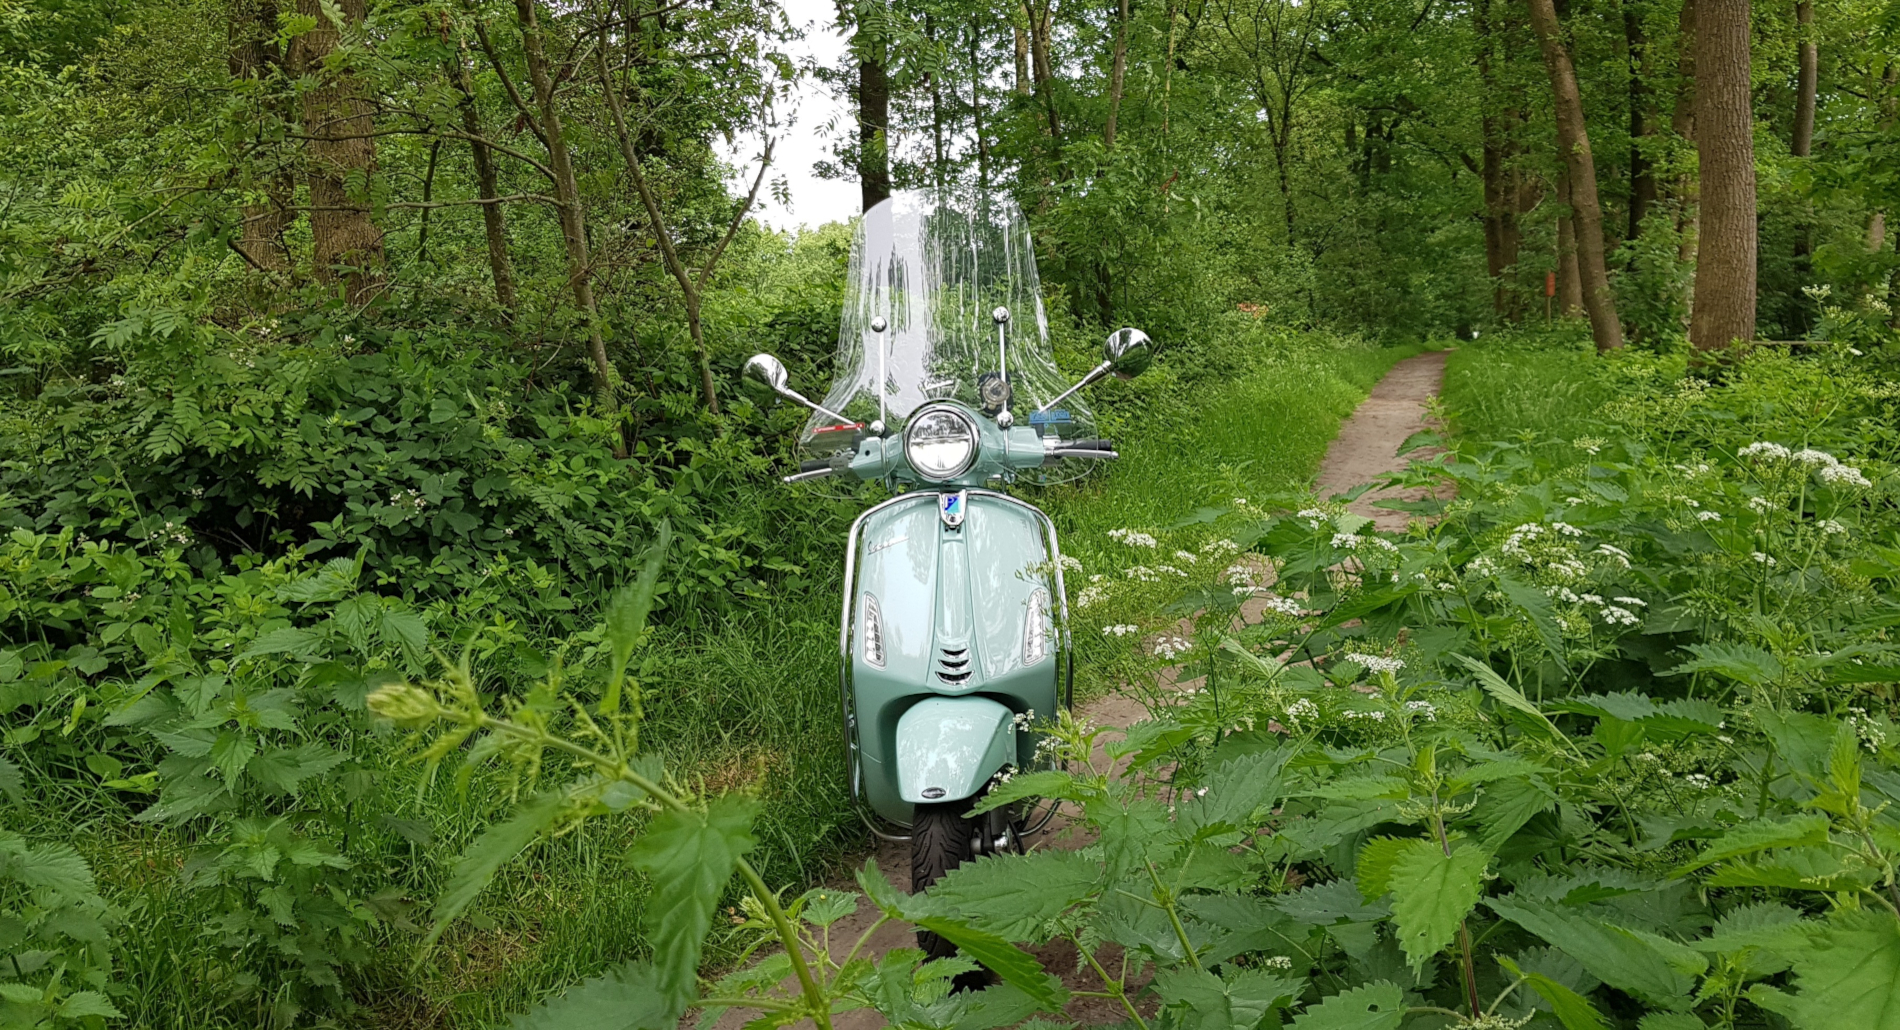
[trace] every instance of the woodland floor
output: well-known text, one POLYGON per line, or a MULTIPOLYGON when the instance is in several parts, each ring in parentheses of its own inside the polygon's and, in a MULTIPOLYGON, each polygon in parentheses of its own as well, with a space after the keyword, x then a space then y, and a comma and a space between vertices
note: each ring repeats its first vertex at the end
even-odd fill
MULTIPOLYGON (((1429 405, 1442 384, 1447 352, 1434 350, 1397 362, 1341 427, 1315 476, 1314 491, 1320 497, 1334 496, 1404 468, 1408 460, 1397 453, 1408 437, 1428 427, 1429 405)), ((1102 728, 1127 727, 1149 715, 1147 706, 1132 693, 1114 692, 1078 706, 1078 716, 1102 728)), ((832 924, 829 940, 834 960, 841 960, 878 919, 877 908, 862 899, 856 912, 832 924)), ((1071 990, 1100 990, 1092 972, 1078 969, 1073 947, 1065 940, 1034 950, 1047 968, 1060 971, 1071 990)), ((1373 508, 1376 502, 1389 499, 1418 500, 1418 492, 1387 489, 1366 492, 1348 505, 1354 512, 1374 519, 1381 531, 1403 531, 1407 515, 1373 508)), ((908 844, 879 840, 870 858, 898 890, 910 891, 908 844)), ((1119 1023, 1127 1016, 1116 1001, 1082 996, 1071 1001, 1066 1016, 1084 1026, 1119 1023)), ((875 959, 897 948, 915 947, 915 933, 907 923, 887 922, 866 943, 859 956, 875 959)), ((1074 849, 1088 845, 1089 839, 1060 818, 1032 841, 1029 847, 1074 849)), ((833 1017, 835 1030, 873 1030, 884 1025, 881 1015, 867 1008, 833 1017)), ((715 1030, 738 1030, 758 1012, 733 1008, 713 1024, 715 1030)), ((1191 690, 1195 681, 1174 682, 1165 675, 1163 686, 1191 690)), ((1108 964, 1120 961, 1110 944, 1098 958, 1108 964)), ((855 884, 841 879, 836 885, 841 890, 856 890, 855 884)), ((696 1024, 698 1017, 691 1014, 682 1024, 683 1030, 696 1024)))

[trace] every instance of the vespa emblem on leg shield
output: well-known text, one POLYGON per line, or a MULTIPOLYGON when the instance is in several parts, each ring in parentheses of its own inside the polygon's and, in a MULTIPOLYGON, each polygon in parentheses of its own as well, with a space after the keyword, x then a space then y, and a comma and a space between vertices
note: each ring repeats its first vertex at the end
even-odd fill
POLYGON ((939 501, 940 514, 943 522, 949 528, 959 528, 962 524, 966 514, 967 491, 959 491, 953 494, 949 493, 941 494, 939 501))

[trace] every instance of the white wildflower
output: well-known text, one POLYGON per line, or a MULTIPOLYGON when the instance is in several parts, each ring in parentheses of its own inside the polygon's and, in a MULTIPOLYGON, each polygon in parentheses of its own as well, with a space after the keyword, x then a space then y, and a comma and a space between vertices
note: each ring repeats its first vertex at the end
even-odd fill
POLYGON ((1104 627, 1103 632, 1105 636, 1111 636, 1121 637, 1140 632, 1140 627, 1132 624, 1117 624, 1104 627))
POLYGON ((1640 618, 1626 608, 1612 605, 1603 607, 1600 611, 1600 615, 1607 624, 1633 627, 1640 623, 1640 618))
POLYGON ((1857 488, 1869 488, 1873 485, 1858 468, 1842 465, 1833 465, 1820 468, 1819 476, 1823 482, 1831 486, 1849 486, 1857 488))
POLYGON ((1364 666, 1370 673, 1396 673, 1404 668, 1405 663, 1400 659, 1354 652, 1346 655, 1346 660, 1364 666))
POLYGON ((1128 578, 1143 582, 1158 582, 1160 577, 1154 570, 1138 565, 1124 571, 1128 578))
POLYGON ((1578 599, 1585 603, 1600 605, 1604 603, 1601 596, 1590 593, 1579 595, 1578 599))
POLYGON ((1715 785, 1714 779, 1704 774, 1698 773, 1692 773, 1685 776, 1684 780, 1689 786, 1703 790, 1712 789, 1715 785))
POLYGON ((1573 445, 1589 454, 1594 455, 1598 453, 1604 445, 1604 441, 1590 437, 1580 437, 1573 441, 1573 445))
POLYGON ((1157 540, 1151 535, 1130 529, 1122 528, 1108 531, 1107 535, 1111 538, 1131 547, 1137 547, 1154 548, 1158 546, 1157 540))
POLYGON ((1839 464, 1838 460, 1830 454, 1811 448, 1805 448, 1792 454, 1792 460, 1805 465, 1814 466, 1834 466, 1839 464))
POLYGON ((1087 608, 1105 599, 1106 589, 1100 586, 1090 586, 1083 589, 1076 597, 1076 605, 1078 609, 1087 608))
POLYGON ((1201 552, 1217 558, 1240 552, 1241 546, 1229 539, 1221 538, 1202 544, 1201 552))
POLYGON ((1429 721, 1436 721, 1437 712, 1435 706, 1430 702, 1421 700, 1406 702, 1404 706, 1405 710, 1429 721))
POLYGON ((1612 599, 1616 602, 1622 605, 1632 607, 1647 607, 1646 601, 1638 598, 1626 596, 1619 596, 1612 599))
POLYGON ((1752 559, 1758 563, 1771 567, 1775 566, 1777 562, 1775 558, 1761 551, 1753 551, 1751 554, 1752 559))
POLYGON ((1751 459, 1762 458, 1774 460, 1789 460, 1792 456, 1791 451, 1783 445, 1767 442, 1755 442, 1740 449, 1738 456, 1745 459, 1751 459))
POLYGON ((1335 533, 1330 541, 1333 548, 1350 550, 1358 547, 1363 540, 1357 533, 1335 533))
POLYGON ((1288 598, 1280 597, 1271 597, 1263 599, 1263 606, 1266 610, 1286 617, 1295 618, 1304 614, 1304 610, 1298 602, 1288 598))
POLYGON ((1698 511, 1695 516, 1698 521, 1705 522, 1714 522, 1721 521, 1722 516, 1719 512, 1705 510, 1703 511, 1698 511))
POLYGON ((1772 510, 1776 507, 1769 499, 1760 496, 1750 497, 1747 503, 1749 508, 1754 511, 1764 514, 1772 510))
POLYGON ((1174 557, 1185 561, 1191 564, 1198 562, 1198 557, 1191 552, 1177 549, 1174 553, 1174 557))
POLYGON ((1280 970, 1291 970, 1293 963, 1289 957, 1276 955, 1262 960, 1258 964, 1263 967, 1280 970))
POLYGON ((1497 573, 1497 565, 1485 556, 1478 556, 1468 563, 1466 571, 1474 575, 1487 576, 1497 573))
POLYGON ((1348 710, 1342 713, 1345 718, 1349 720, 1363 719, 1382 723, 1385 719, 1386 713, 1381 710, 1366 711, 1348 710))
POLYGON ((1816 528, 1826 535, 1844 535, 1849 531, 1845 525, 1833 519, 1823 519, 1816 523, 1816 528))
POLYGON ((1156 640, 1152 646, 1152 652, 1156 657, 1171 660, 1192 650, 1192 642, 1178 636, 1165 636, 1156 640))
POLYGON ((1080 572, 1084 569, 1079 560, 1069 555, 1061 555, 1059 559, 1059 564, 1062 569, 1073 572, 1080 572))
POLYGON ((1552 529, 1564 535, 1575 537, 1579 537, 1583 535, 1583 531, 1574 526, 1564 522, 1558 521, 1554 521, 1550 524, 1552 529))

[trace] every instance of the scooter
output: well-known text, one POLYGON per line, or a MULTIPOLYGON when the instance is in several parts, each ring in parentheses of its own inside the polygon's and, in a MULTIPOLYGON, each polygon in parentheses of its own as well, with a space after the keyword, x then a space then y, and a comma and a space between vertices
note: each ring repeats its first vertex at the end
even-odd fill
MULTIPOLYGON (((1023 839, 1047 826, 1054 804, 1036 820, 1021 804, 967 817, 992 781, 1036 763, 1037 725, 1072 700, 1073 674, 1062 558, 1054 524, 1042 510, 999 489, 1010 484, 1054 482, 1080 474, 1082 462, 1118 457, 1076 394, 1108 374, 1129 379, 1147 368, 1153 350, 1145 333, 1126 327, 1109 335, 1101 364, 1070 386, 1054 365, 1027 226, 1012 204, 957 203, 930 193, 900 193, 868 210, 856 228, 841 324, 836 379, 821 404, 791 389, 784 364, 767 353, 750 358, 745 373, 813 412, 800 437, 801 470, 786 483, 835 477, 881 484, 894 494, 855 519, 847 543, 840 636, 840 696, 851 798, 873 834, 910 845, 913 890, 920 891, 967 859, 1021 848, 1023 839)), ((920 943, 933 955, 949 954, 948 944, 926 934, 920 943)))

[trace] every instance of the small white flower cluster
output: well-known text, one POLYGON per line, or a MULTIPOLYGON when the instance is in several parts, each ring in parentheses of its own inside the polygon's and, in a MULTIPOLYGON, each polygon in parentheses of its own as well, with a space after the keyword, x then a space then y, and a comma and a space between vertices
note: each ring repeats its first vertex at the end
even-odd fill
POLYGON ((1848 533, 1847 526, 1833 519, 1824 519, 1817 522, 1814 527, 1824 535, 1844 535, 1848 533))
POLYGON ((1877 752, 1886 740, 1886 732, 1873 719, 1868 716, 1865 707, 1849 707, 1847 720, 1860 738, 1865 748, 1870 752, 1877 752))
POLYGON ((1496 564, 1487 557, 1481 555, 1469 562, 1466 568, 1471 575, 1488 576, 1495 574, 1498 570, 1496 564))
POLYGON ((1437 709, 1430 701, 1416 700, 1405 703, 1404 707, 1407 712, 1425 720, 1435 722, 1437 717, 1437 709))
POLYGON ((1331 539, 1331 546, 1336 549, 1351 550, 1357 548, 1362 542, 1362 538, 1356 533, 1335 533, 1331 539))
POLYGON ((1165 636, 1156 640, 1152 647, 1153 655, 1167 660, 1171 660, 1192 650, 1192 642, 1178 636, 1165 636))
POLYGON ((1075 605, 1079 609, 1087 608, 1104 600, 1106 596, 1106 588, 1099 585, 1091 585, 1080 591, 1076 597, 1075 605))
POLYGON ((1258 962, 1261 967, 1279 970, 1290 970, 1293 964, 1291 959, 1286 956, 1272 956, 1258 962))
POLYGON ((1149 534, 1124 528, 1107 531, 1109 537, 1131 547, 1143 547, 1152 549, 1158 546, 1156 538, 1149 534))
POLYGON ((1297 512, 1296 517, 1306 521, 1308 528, 1317 530, 1327 521, 1328 517, 1324 511, 1314 508, 1307 508, 1297 512))
POLYGON ((1821 468, 1818 475, 1825 484, 1832 486, 1847 486, 1864 489, 1869 488, 1873 485, 1858 468, 1837 464, 1821 468))
POLYGON ((169 543, 181 546, 187 545, 193 540, 188 528, 170 521, 166 521, 155 536, 169 543))
POLYGON ((1404 668, 1405 663, 1400 659, 1354 652, 1346 655, 1346 660, 1364 666, 1368 672, 1378 674, 1395 674, 1404 668))
POLYGON ((1066 571, 1075 572, 1079 573, 1083 571, 1083 567, 1079 560, 1069 555, 1061 555, 1059 559, 1059 566, 1066 571))
POLYGON ((1604 445, 1604 440, 1590 437, 1580 437, 1573 441, 1573 445, 1589 454, 1594 455, 1598 453, 1604 445))
POLYGON ((1706 774, 1696 773, 1690 773, 1683 777, 1684 782, 1695 789, 1706 790, 1713 789, 1716 785, 1714 780, 1706 774))
POLYGON ((1173 555, 1175 558, 1183 560, 1190 564, 1194 564, 1198 562, 1198 557, 1191 552, 1185 550, 1177 549, 1173 555))
POLYGON ((1006 765, 992 776, 992 782, 999 785, 1009 782, 1013 777, 1013 775, 1016 770, 1013 765, 1006 765))
POLYGON ((1564 535, 1574 537, 1579 537, 1583 535, 1583 531, 1574 526, 1564 522, 1558 521, 1553 521, 1550 525, 1553 530, 1564 535))
POLYGON ((1160 575, 1146 566, 1138 565, 1125 570, 1125 575, 1131 579, 1142 582, 1159 582, 1160 575))
POLYGON ((1630 568, 1630 555, 1625 551, 1613 545, 1605 543, 1598 545, 1594 553, 1607 557, 1624 569, 1630 568))
POLYGON ((1640 624, 1641 619, 1627 608, 1614 605, 1606 605, 1600 609, 1600 617, 1609 625, 1616 626, 1634 627, 1640 624))
POLYGON ((1184 579, 1188 574, 1175 566, 1165 564, 1156 566, 1155 572, 1159 573, 1163 573, 1184 579))
POLYGON ((1766 497, 1754 496, 1748 500, 1747 505, 1750 509, 1758 513, 1764 514, 1778 507, 1766 497))
POLYGON ((1140 632, 1140 627, 1132 624, 1118 624, 1104 627, 1103 632, 1104 636, 1110 636, 1121 637, 1140 632))
POLYGON ((1526 544, 1536 541, 1546 531, 1540 523, 1525 523, 1513 530, 1500 548, 1503 553, 1528 560, 1530 556, 1526 544))
POLYGON ((1773 567, 1778 564, 1775 558, 1761 551, 1754 551, 1750 553, 1753 560, 1768 567, 1773 567))
POLYGON ((1798 463, 1809 466, 1831 466, 1838 465, 1839 461, 1831 454, 1812 448, 1805 448, 1791 454, 1791 460, 1798 463))
POLYGON ((1289 722, 1297 726, 1300 722, 1319 719, 1321 712, 1317 705, 1308 698, 1298 698, 1284 709, 1284 715, 1289 722))
POLYGON ((1343 717, 1349 721, 1364 720, 1381 723, 1385 721, 1386 713, 1382 710, 1361 711, 1348 709, 1342 713, 1343 717))
POLYGON ((1705 522, 1714 522, 1721 521, 1722 517, 1720 513, 1714 511, 1704 510, 1696 512, 1695 516, 1698 521, 1705 522))
POLYGON ((1262 604, 1265 610, 1289 618, 1296 618, 1305 614, 1303 606, 1293 599, 1281 597, 1269 597, 1263 599, 1262 604))
POLYGON ((1389 540, 1381 537, 1374 536, 1365 539, 1373 545, 1387 552, 1396 554, 1400 550, 1397 546, 1389 540))
POLYGON ((1036 711, 1032 708, 1023 713, 1019 713, 1013 716, 1012 721, 1013 725, 1019 729, 1024 729, 1030 726, 1034 721, 1036 717, 1036 711))
POLYGON ((390 497, 388 503, 393 507, 406 507, 415 512, 420 512, 428 503, 418 490, 411 489, 396 490, 390 497))
POLYGON ((1768 442, 1756 442, 1745 446, 1738 451, 1738 456, 1743 459, 1752 460, 1757 459, 1786 461, 1792 459, 1792 453, 1789 448, 1779 444, 1768 442))
POLYGON ((1695 478, 1709 474, 1713 471, 1713 466, 1705 462, 1700 462, 1693 466, 1679 463, 1672 466, 1676 471, 1683 473, 1685 477, 1695 478))

